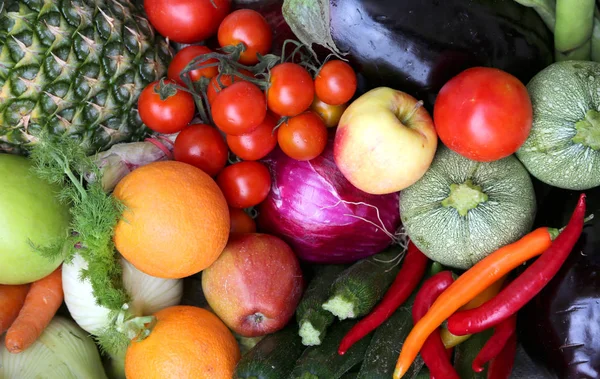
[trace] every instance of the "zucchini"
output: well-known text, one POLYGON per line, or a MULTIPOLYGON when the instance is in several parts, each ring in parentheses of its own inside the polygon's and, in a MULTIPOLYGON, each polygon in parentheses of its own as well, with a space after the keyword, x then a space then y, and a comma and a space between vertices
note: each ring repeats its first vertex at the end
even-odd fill
POLYGON ((600 185, 600 62, 568 61, 554 63, 538 73, 527 85, 533 108, 533 120, 531 132, 525 142, 516 153, 518 157, 530 173, 542 182, 555 187, 574 190, 587 190, 600 185))
POLYGON ((298 327, 293 323, 283 329, 266 336, 241 358, 236 367, 234 379, 277 379, 286 378, 292 370, 296 361, 301 355, 305 348, 302 344, 298 332, 298 327))
POLYGON ((369 345, 370 340, 369 336, 365 337, 354 345, 343 355, 338 355, 337 350, 341 341, 346 334, 358 321, 356 320, 346 320, 332 325, 328 333, 328 336, 321 345, 317 346, 308 347, 298 360, 289 378, 292 379, 338 379, 362 361, 365 353, 369 345))
POLYGON ((316 265, 314 277, 309 283, 299 304, 296 310, 296 317, 299 327, 299 334, 302 339, 302 343, 307 346, 320 345, 326 333, 326 329, 334 322, 334 315, 322 308, 322 304, 326 301, 329 296, 330 289, 332 284, 336 279, 347 267, 346 265, 316 265))
MULTIPOLYGON (((388 379, 392 377, 397 360, 404 342, 413 326, 411 310, 416 296, 416 292, 400 307, 395 311, 389 319, 376 329, 374 333, 366 353, 357 379, 388 379)), ((414 378, 421 370, 424 364, 419 355, 418 357, 404 376, 406 378, 414 378)))
POLYGON ((455 353, 454 366, 461 379, 487 379, 487 365, 484 366, 484 370, 479 373, 472 370, 472 362, 493 333, 493 328, 492 328, 482 332, 472 335, 469 339, 455 347, 455 353))
POLYGON ((392 247, 370 257, 356 262, 341 274, 332 285, 330 297, 322 305, 324 309, 330 312, 341 320, 348 318, 357 318, 366 315, 381 299, 399 271, 399 265, 397 259, 402 252, 398 247, 392 247))
POLYGON ((431 259, 445 266, 461 269, 467 269, 500 247, 516 241, 531 230, 536 212, 536 197, 531 179, 526 169, 514 155, 492 162, 476 162, 463 157, 441 144, 429 169, 420 180, 400 193, 400 213, 407 235, 420 250, 431 259))

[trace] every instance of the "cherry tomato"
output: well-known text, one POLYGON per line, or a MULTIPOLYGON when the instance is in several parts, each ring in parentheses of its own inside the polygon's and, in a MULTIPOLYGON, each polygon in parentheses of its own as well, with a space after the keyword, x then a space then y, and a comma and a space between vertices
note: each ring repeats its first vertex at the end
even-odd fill
POLYGON ((303 112, 309 108, 313 101, 314 95, 314 83, 311 76, 306 69, 299 65, 294 63, 284 63, 276 65, 271 71, 270 85, 267 91, 267 103, 269 108, 278 115, 285 116, 295 116, 303 112))
POLYGON ((245 51, 241 53, 239 62, 246 65, 252 65, 259 62, 257 54, 265 55, 270 51, 272 43, 272 32, 270 26, 261 14, 251 9, 241 9, 233 12, 226 17, 218 28, 218 40, 221 47, 243 43, 246 47, 245 51))
POLYGON ((212 177, 216 175, 226 166, 228 155, 228 148, 222 136, 218 130, 211 126, 203 124, 194 124, 186 127, 179 133, 175 141, 173 153, 175 160, 190 164, 202 170, 212 177))
POLYGON ((220 130, 229 135, 239 135, 248 133, 256 129, 263 121, 266 115, 266 110, 265 97, 261 90, 254 84, 244 81, 234 83, 221 91, 214 101, 211 108, 213 120, 215 124, 220 130))
POLYGON ((231 7, 231 0, 144 0, 144 8, 150 22, 159 33, 174 42, 190 44, 199 42, 215 35, 221 22, 229 12, 231 7))
MULTIPOLYGON (((205 54, 213 52, 205 46, 195 45, 191 46, 188 46, 179 51, 174 57, 169 66, 167 76, 181 85, 185 85, 183 80, 181 79, 180 74, 193 59, 205 54)), ((190 77, 193 82, 199 81, 201 77, 212 78, 218 74, 218 66, 211 66, 213 67, 200 68, 189 72, 190 77)), ((215 59, 210 59, 198 64, 203 65, 219 62, 215 59)))
POLYGON ((230 233, 253 233, 257 231, 256 223, 246 212, 241 209, 235 208, 229 208, 230 216, 230 233))
MULTIPOLYGON (((223 74, 219 77, 215 76, 210 81, 207 90, 207 96, 208 100, 211 105, 221 90, 227 87, 236 82, 245 81, 238 76, 231 74, 223 74)), ((254 77, 253 73, 244 69, 239 70, 239 72, 244 75, 251 78, 254 77)))
POLYGON ((251 161, 258 160, 264 157, 276 147, 277 143, 277 130, 274 131, 278 120, 268 112, 263 122, 253 131, 244 135, 236 136, 227 135, 226 140, 231 151, 240 158, 244 160, 251 161))
POLYGON ((471 160, 482 161, 492 161, 501 159, 515 153, 528 137, 532 126, 532 106, 526 87, 515 77, 499 69, 480 67, 465 70, 450 80, 441 89, 434 105, 434 124, 441 141, 452 150, 471 160))
POLYGON ((221 189, 230 207, 239 208, 246 208, 254 206, 264 201, 270 191, 271 181, 269 170, 263 164, 253 161, 242 161, 225 167, 217 177, 217 183, 221 189))
POLYGON ((325 148, 327 143, 327 129, 322 119, 315 112, 309 111, 291 118, 285 123, 279 127, 278 134, 278 142, 280 147, 285 154, 294 159, 302 161, 314 159, 321 154, 325 148))
POLYGON ((319 115, 323 120, 327 128, 337 127, 343 113, 348 106, 346 103, 341 105, 331 105, 324 102, 323 103, 316 95, 310 109, 319 115))
POLYGON ((316 94, 319 99, 328 104, 333 105, 341 105, 351 100, 355 93, 357 88, 357 79, 356 74, 350 65, 345 62, 338 60, 331 60, 324 64, 314 81, 316 94))
POLYGON ((142 122, 151 129, 159 133, 170 134, 178 132, 191 122, 195 114, 195 104, 192 95, 184 91, 175 88, 175 82, 167 79, 162 82, 158 81, 152 82, 143 90, 138 99, 138 109, 142 122))

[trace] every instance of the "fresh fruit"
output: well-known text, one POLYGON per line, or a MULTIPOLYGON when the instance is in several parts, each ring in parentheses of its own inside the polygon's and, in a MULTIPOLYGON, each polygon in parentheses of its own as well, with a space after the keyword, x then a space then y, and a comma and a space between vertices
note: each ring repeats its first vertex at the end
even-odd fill
POLYGON ((261 90, 254 84, 244 81, 238 81, 220 91, 212 104, 212 114, 215 125, 222 131, 229 135, 241 135, 254 131, 263 121, 267 113, 265 97, 261 90))
POLYGON ((117 250, 138 269, 146 274, 162 278, 176 279, 192 275, 208 267, 218 258, 227 242, 230 227, 228 206, 223 195, 212 178, 201 170, 185 163, 174 161, 162 161, 152 163, 134 170, 119 182, 114 191, 114 196, 125 204, 126 208, 115 229, 114 240, 117 250))
POLYGON ((138 117, 137 98, 147 84, 164 76, 173 53, 163 37, 157 35, 143 15, 143 10, 132 1, 117 0, 111 1, 45 2, 21 0, 3 1, 4 9, 0 11, 0 75, 2 90, 0 105, 0 151, 22 153, 37 142, 36 135, 41 129, 53 135, 67 134, 81 143, 88 153, 105 150, 115 143, 142 139, 148 132, 138 117))
POLYGON ((533 106, 533 126, 529 137, 516 154, 531 174, 541 181, 555 187, 574 190, 585 190, 600 186, 600 96, 600 63, 594 62, 573 61, 554 63, 543 70, 531 80, 527 86, 533 106))
POLYGON ((316 95, 311 105, 310 109, 316 113, 322 118, 324 122, 326 127, 330 128, 337 127, 342 115, 346 108, 347 108, 348 104, 336 105, 331 105, 323 102, 316 95))
MULTIPOLYGON (((210 81, 206 92, 208 100, 210 105, 212 105, 218 94, 225 88, 236 82, 243 81, 245 80, 234 74, 222 74, 219 76, 213 77, 210 81)), ((251 78, 255 75, 249 71, 241 68, 238 72, 243 75, 251 78)))
POLYGON ((155 313, 156 323, 148 337, 140 341, 133 340, 127 350, 125 361, 125 375, 131 379, 191 379, 200 378, 229 379, 233 376, 236 365, 240 358, 240 351, 234 336, 217 316, 205 309, 191 306, 173 306, 155 313))
POLYGON ((429 170, 420 180, 400 193, 400 215, 407 234, 413 243, 429 258, 446 266, 462 269, 467 269, 497 249, 519 239, 531 230, 536 211, 536 199, 531 179, 522 164, 513 155, 497 161, 483 163, 469 160, 441 145, 429 170))
POLYGON ((0 176, 1 180, 0 213, 0 268, 0 284, 9 284, 13 285, 29 283, 45 277, 54 271, 61 263, 61 259, 47 259, 33 249, 30 243, 39 246, 49 245, 65 235, 68 231, 70 222, 69 207, 57 201, 56 196, 59 190, 58 185, 52 185, 36 176, 31 170, 32 164, 27 158, 6 154, 0 154, 0 176))
POLYGON ((194 124, 186 127, 178 134, 174 144, 173 153, 175 160, 190 164, 202 170, 211 176, 215 176, 226 166, 228 155, 228 148, 220 132, 215 128, 209 125, 201 124, 194 124))
POLYGON ((357 88, 357 79, 356 74, 351 66, 347 63, 340 60, 330 60, 323 65, 319 71, 314 81, 316 96, 327 104, 334 105, 341 105, 351 100, 355 93, 357 88))
MULTIPOLYGON (((169 66, 167 75, 169 79, 176 81, 180 85, 185 86, 185 84, 181 77, 182 72, 191 61, 205 54, 208 54, 212 52, 208 47, 200 45, 191 45, 180 50, 174 57, 169 66)), ((198 81, 203 77, 210 79, 214 77, 218 74, 218 66, 209 66, 211 67, 199 68, 187 73, 189 76, 192 82, 198 81)), ((199 62, 200 65, 207 65, 219 62, 215 59, 207 59, 209 60, 199 62)))
POLYGON ((517 78, 499 69, 483 67, 478 67, 465 70, 446 83, 440 91, 434 106, 434 124, 441 141, 452 150, 471 160, 482 161, 492 161, 504 158, 516 152, 528 137, 532 123, 532 108, 527 89, 517 78))
POLYGON ((272 43, 272 32, 270 27, 266 20, 259 12, 249 9, 239 9, 228 15, 221 23, 218 30, 218 40, 221 47, 231 46, 235 46, 242 43, 246 49, 240 55, 239 62, 245 65, 253 65, 259 62, 257 53, 263 56, 270 51, 272 43))
POLYGON ((295 116, 303 112, 309 108, 313 101, 314 97, 314 83, 312 77, 304 67, 294 63, 283 63, 277 65, 271 69, 269 83, 269 87, 267 91, 267 105, 273 112, 281 116, 295 116))
POLYGON ((420 179, 430 166, 437 147, 437 138, 433 121, 425 108, 414 97, 402 92, 381 86, 366 93, 350 104, 340 119, 335 139, 334 152, 335 160, 340 170, 350 183, 362 191, 372 194, 384 194, 396 192, 408 187, 420 179))
POLYGON ((150 21, 160 34, 169 38, 171 41, 186 44, 190 44, 200 42, 212 36, 217 32, 219 25, 229 12, 231 7, 231 0, 144 0, 144 7, 150 21))
POLYGON ((238 136, 227 135, 226 140, 231 152, 243 160, 258 160, 264 157, 274 149, 277 144, 277 140, 278 130, 275 128, 277 124, 277 118, 268 112, 264 120, 256 129, 249 133, 238 136))
POLYGON ((230 217, 230 233, 256 233, 256 224, 254 220, 243 210, 238 208, 229 207, 230 217))
POLYGON ((192 95, 175 87, 175 82, 171 80, 161 80, 149 84, 142 92, 138 101, 138 105, 141 119, 149 128, 159 133, 170 134, 178 132, 191 122, 195 114, 195 104, 192 95))
POLYGON ((209 305, 222 320, 235 332, 247 338, 271 333, 283 328, 293 315, 302 294, 304 282, 298 259, 288 245, 279 238, 265 234, 238 234, 231 237, 227 246, 217 261, 202 273, 202 287, 209 305))
POLYGON ((299 115, 292 117, 279 127, 277 137, 280 148, 285 154, 294 159, 299 160, 310 160, 315 158, 323 152, 327 144, 327 129, 322 119, 315 113, 310 110, 299 115))
POLYGON ((267 196, 270 190, 271 180, 269 170, 261 163, 253 161, 242 161, 231 165, 222 170, 216 180, 229 206, 236 208, 246 208, 254 206, 262 202, 267 196))

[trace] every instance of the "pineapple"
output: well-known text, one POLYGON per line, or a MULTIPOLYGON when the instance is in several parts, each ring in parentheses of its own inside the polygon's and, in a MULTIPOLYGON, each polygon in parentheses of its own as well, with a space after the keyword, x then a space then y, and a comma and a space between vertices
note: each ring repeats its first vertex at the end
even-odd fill
POLYGON ((46 131, 51 135, 66 134, 75 139, 90 153, 105 150, 115 143, 142 139, 150 131, 142 123, 137 110, 137 98, 147 84, 164 76, 173 53, 167 41, 156 33, 144 16, 143 9, 129 0, 0 0, 0 152, 23 153, 37 141, 40 131, 46 131))

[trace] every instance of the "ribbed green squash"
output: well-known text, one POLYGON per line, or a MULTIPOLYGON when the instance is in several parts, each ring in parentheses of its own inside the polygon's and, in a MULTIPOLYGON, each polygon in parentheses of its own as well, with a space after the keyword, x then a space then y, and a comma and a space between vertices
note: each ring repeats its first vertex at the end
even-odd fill
POLYGON ((600 186, 600 63, 579 61, 568 61, 554 63, 536 75, 527 86, 533 106, 533 123, 531 132, 526 142, 517 152, 517 156, 533 176, 552 186, 574 190, 583 190, 600 186))
POLYGON ((477 162, 466 159, 442 145, 438 150, 430 168, 419 181, 401 192, 400 197, 400 211, 402 222, 409 237, 422 252, 433 260, 454 268, 467 269, 486 256, 500 247, 515 241, 531 230, 536 211, 535 195, 531 179, 527 171, 514 155, 494 162, 477 162))

